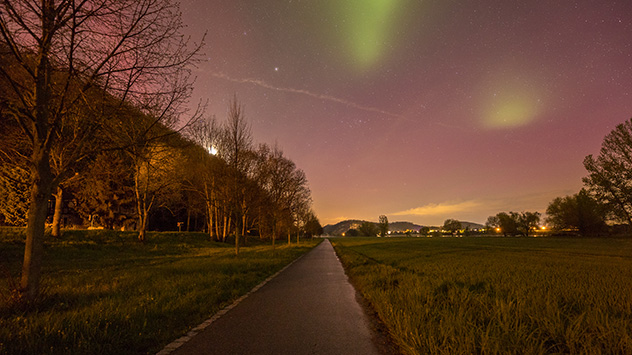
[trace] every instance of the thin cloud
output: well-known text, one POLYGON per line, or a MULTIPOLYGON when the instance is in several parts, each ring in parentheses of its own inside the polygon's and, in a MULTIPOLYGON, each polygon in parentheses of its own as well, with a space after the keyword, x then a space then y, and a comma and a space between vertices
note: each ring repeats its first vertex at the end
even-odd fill
POLYGON ((455 203, 451 203, 429 204, 423 206, 410 209, 394 213, 391 215, 402 216, 435 216, 448 215, 453 214, 458 212, 467 211, 477 208, 481 205, 479 202, 473 201, 464 201, 466 202, 455 203))
POLYGON ((278 87, 269 84, 260 79, 242 78, 233 78, 221 73, 209 73, 213 76, 222 79, 237 83, 246 83, 277 91, 299 94, 305 95, 316 99, 325 100, 345 105, 357 109, 370 112, 373 112, 397 118, 403 118, 403 116, 390 112, 373 107, 360 105, 354 102, 338 98, 333 96, 315 93, 301 89, 278 87))

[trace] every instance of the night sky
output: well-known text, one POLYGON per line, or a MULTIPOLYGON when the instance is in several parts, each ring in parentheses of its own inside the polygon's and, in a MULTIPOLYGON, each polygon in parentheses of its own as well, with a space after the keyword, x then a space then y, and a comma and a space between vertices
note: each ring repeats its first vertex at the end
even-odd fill
POLYGON ((438 225, 448 218, 484 223, 488 217, 502 211, 544 211, 553 198, 578 192, 586 175, 582 162, 587 154, 597 154, 604 136, 618 124, 632 117, 632 1, 519 1, 497 0, 473 1, 366 0, 282 1, 191 0, 180 2, 187 33, 197 40, 207 31, 204 59, 197 69, 193 103, 208 99, 208 113, 223 119, 233 94, 242 102, 256 142, 277 143, 308 177, 316 213, 323 225, 350 218, 377 221, 379 215, 386 214, 390 220, 438 225))

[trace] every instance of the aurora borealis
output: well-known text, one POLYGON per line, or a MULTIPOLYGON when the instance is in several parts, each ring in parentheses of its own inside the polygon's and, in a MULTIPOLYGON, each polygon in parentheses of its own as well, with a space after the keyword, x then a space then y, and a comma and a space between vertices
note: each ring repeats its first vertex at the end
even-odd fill
POLYGON ((584 156, 597 153, 603 137, 618 124, 632 116, 632 3, 628 1, 473 1, 359 0, 289 1, 188 0, 180 2, 187 33, 197 40, 206 31, 205 60, 197 67, 193 104, 208 99, 208 112, 222 118, 234 93, 243 104, 256 142, 276 142, 308 177, 316 212, 323 225, 347 218, 375 220, 384 213, 391 221, 405 220, 422 224, 441 224, 448 218, 484 223, 487 217, 501 211, 544 211, 552 198, 578 192, 582 185, 584 156))

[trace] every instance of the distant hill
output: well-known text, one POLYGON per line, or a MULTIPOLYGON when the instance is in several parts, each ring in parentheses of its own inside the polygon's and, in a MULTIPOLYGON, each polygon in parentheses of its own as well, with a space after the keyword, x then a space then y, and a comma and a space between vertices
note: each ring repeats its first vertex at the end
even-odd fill
POLYGON ((351 228, 356 229, 365 221, 359 220, 346 220, 337 223, 333 225, 327 225, 323 227, 323 232, 325 235, 340 236, 351 228))
MULTIPOLYGON (((340 222, 333 225, 328 225, 324 226, 323 230, 325 235, 339 236, 346 232, 350 229, 357 229, 360 225, 367 221, 359 220, 346 220, 340 222)), ((419 230, 422 226, 409 222, 403 222, 400 221, 396 222, 389 222, 389 230, 392 231, 419 230)), ((376 225, 379 223, 374 222, 370 222, 376 225)))
POLYGON ((481 224, 477 223, 462 221, 460 221, 461 224, 464 229, 469 227, 470 230, 479 229, 485 228, 485 226, 481 224))
MULTIPOLYGON (((359 220, 345 220, 332 225, 330 224, 323 227, 323 231, 325 235, 339 236, 351 229, 357 229, 360 225, 367 221, 359 220)), ((389 222, 389 230, 393 232, 400 231, 413 230, 417 231, 424 226, 410 222, 402 221, 389 222)), ((479 229, 485 226, 477 223, 461 221, 462 227, 472 229, 479 229)), ((427 226, 432 229, 439 228, 436 226, 427 226)), ((377 225, 377 222, 370 222, 373 223, 377 225)))
POLYGON ((390 222, 389 225, 389 230, 393 232, 398 231, 414 230, 417 231, 424 226, 419 225, 409 222, 402 221, 398 221, 396 222, 390 222))

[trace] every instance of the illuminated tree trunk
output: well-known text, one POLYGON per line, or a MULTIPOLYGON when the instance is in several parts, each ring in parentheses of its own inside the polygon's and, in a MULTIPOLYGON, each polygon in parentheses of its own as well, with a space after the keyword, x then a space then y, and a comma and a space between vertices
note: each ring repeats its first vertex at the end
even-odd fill
POLYGON ((220 231, 220 225, 219 220, 220 222, 218 209, 217 207, 213 207, 213 212, 215 215, 215 225, 216 235, 219 241, 220 231))
POLYGON ((230 223, 230 219, 225 215, 224 216, 223 232, 222 237, 222 242, 226 242, 227 232, 228 224, 230 223))
POLYGON ((208 227, 208 232, 211 240, 217 240, 216 235, 214 235, 214 218, 212 190, 209 187, 207 182, 204 183, 205 193, 205 197, 207 209, 208 227))
POLYGON ((208 225, 208 229, 209 237, 213 240, 215 241, 216 239, 214 235, 214 222, 212 206, 207 201, 207 214, 208 222, 207 220, 208 225))
POLYGON ((148 224, 148 216, 154 200, 154 195, 150 198, 148 195, 147 187, 149 182, 145 181, 143 187, 140 186, 139 175, 137 171, 135 182, 135 190, 137 201, 138 225, 138 240, 141 242, 145 242, 146 238, 146 231, 148 224), (141 192, 141 187, 143 190, 141 192))
POLYGON ((51 236, 58 238, 61 236, 60 228, 61 220, 63 209, 63 188, 58 185, 57 187, 57 191, 54 195, 55 199, 55 205, 53 218, 52 225, 52 229, 51 236))
POLYGON ((140 242, 145 242, 146 238, 146 234, 147 222, 148 215, 147 211, 143 211, 140 217, 139 218, 139 233, 138 238, 140 242))

